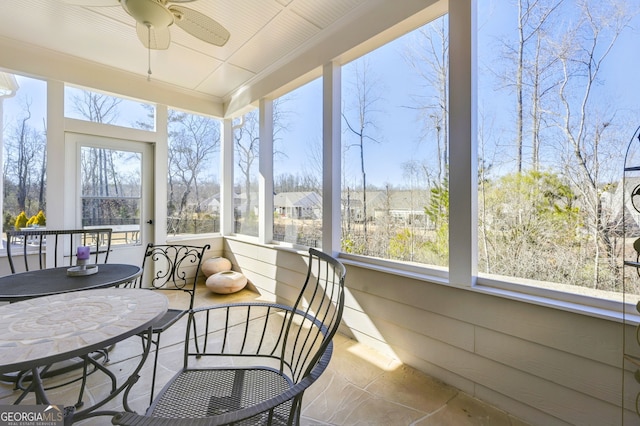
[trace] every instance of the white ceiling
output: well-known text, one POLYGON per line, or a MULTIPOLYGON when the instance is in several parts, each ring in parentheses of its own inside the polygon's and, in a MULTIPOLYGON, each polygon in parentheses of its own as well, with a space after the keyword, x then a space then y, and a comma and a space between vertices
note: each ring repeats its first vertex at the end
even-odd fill
MULTIPOLYGON (((170 27, 172 41, 168 50, 151 50, 151 82, 146 82, 148 63, 148 51, 137 38, 134 19, 118 5, 111 7, 91 7, 68 4, 63 0, 0 0, 0 67, 41 77, 54 79, 177 106, 191 104, 194 110, 205 110, 216 115, 227 115, 230 104, 238 97, 245 103, 250 103, 276 89, 288 81, 310 72, 317 72, 321 65, 340 56, 390 27, 396 27, 395 32, 409 30, 426 18, 414 17, 397 29, 399 23, 418 12, 423 14, 433 0, 199 0, 183 4, 214 19, 228 29, 231 35, 226 46, 217 47, 197 39, 174 25, 170 27)), ((390 33, 384 36, 387 40, 395 35, 390 33)), ((378 36, 378 44, 387 41, 378 36)), ((430 16, 440 12, 431 10, 430 16)), ((444 7, 441 0, 437 8, 444 7)))

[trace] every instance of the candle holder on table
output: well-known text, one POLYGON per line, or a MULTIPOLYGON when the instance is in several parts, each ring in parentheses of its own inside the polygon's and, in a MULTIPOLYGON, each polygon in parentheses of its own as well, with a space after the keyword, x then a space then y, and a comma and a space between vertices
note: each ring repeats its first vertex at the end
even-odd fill
POLYGON ((78 246, 76 255, 77 261, 77 266, 71 267, 67 269, 67 275, 74 276, 81 276, 94 274, 98 272, 98 265, 92 264, 87 265, 90 255, 90 248, 86 246, 78 246))

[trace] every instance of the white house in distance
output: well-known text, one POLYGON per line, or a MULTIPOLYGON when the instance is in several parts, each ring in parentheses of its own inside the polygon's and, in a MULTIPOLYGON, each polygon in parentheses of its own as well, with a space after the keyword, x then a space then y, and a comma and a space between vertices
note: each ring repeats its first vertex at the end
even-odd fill
POLYGON ((313 191, 308 191, 304 192, 283 192, 274 195, 274 211, 283 217, 295 219, 320 219, 322 214, 322 199, 321 195, 313 191))
MULTIPOLYGON (((425 212, 425 208, 428 204, 429 200, 429 191, 421 190, 391 190, 387 191, 379 190, 372 190, 366 192, 367 200, 367 210, 368 222, 377 219, 381 219, 387 215, 397 222, 403 222, 408 224, 415 222, 427 224, 428 220, 425 212)), ((344 217, 349 210, 351 219, 357 222, 361 222, 364 214, 362 206, 363 195, 362 191, 342 191, 342 213, 344 217)))

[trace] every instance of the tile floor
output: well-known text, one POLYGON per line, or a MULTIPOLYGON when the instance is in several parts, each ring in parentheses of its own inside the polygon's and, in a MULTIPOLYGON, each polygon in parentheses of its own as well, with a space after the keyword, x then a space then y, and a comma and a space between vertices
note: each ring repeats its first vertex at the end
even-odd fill
MULTIPOLYGON (((302 425, 409 425, 422 426, 445 425, 459 426, 474 425, 501 426, 526 426, 524 422, 465 394, 456 389, 400 363, 342 335, 337 335, 334 341, 335 349, 330 365, 321 378, 305 392, 302 425)), ((160 353, 156 390, 182 365, 181 343, 183 326, 178 323, 162 336, 163 348, 160 353)), ((140 339, 136 337, 118 343, 110 353, 109 367, 119 378, 129 376, 139 361, 140 339)), ((140 375, 140 380, 134 386, 129 400, 133 409, 142 413, 149 403, 150 371, 151 361, 147 360, 140 375)), ((260 299, 258 294, 249 290, 226 296, 215 296, 205 290, 197 296, 197 303, 200 307, 221 301, 255 299, 260 299)), ((86 404, 109 392, 110 385, 100 373, 90 375, 84 400, 86 404)), ((78 383, 47 391, 52 403, 70 405, 74 404, 77 398, 78 383)), ((0 382, 0 405, 11 404, 19 394, 13 389, 13 385, 0 382)), ((97 417, 76 423, 84 425, 109 425, 111 419, 107 417, 97 417)), ((109 409, 121 410, 121 399, 117 399, 104 406, 109 409)), ((23 404, 34 404, 33 395, 28 395, 23 404)), ((48 383, 54 384, 54 379, 48 379, 48 383)))

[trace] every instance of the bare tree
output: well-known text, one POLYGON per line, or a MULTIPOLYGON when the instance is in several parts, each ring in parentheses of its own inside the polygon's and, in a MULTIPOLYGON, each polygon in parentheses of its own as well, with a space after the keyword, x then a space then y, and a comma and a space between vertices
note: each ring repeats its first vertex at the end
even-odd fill
POLYGON ((367 187, 365 161, 364 149, 365 141, 379 143, 376 135, 377 131, 377 125, 375 119, 376 114, 381 112, 377 106, 384 100, 379 93, 381 90, 380 82, 373 73, 366 59, 361 62, 355 62, 355 81, 352 85, 352 89, 355 95, 355 104, 350 107, 343 110, 342 115, 349 131, 356 136, 356 143, 346 145, 350 147, 356 146, 359 150, 362 184, 363 234, 365 248, 367 243, 367 223, 368 219, 367 206, 367 187), (349 110, 355 110, 355 118, 350 118, 349 110))
POLYGON ((418 30, 418 40, 405 52, 404 57, 407 62, 424 82, 423 91, 413 96, 414 106, 409 107, 419 111, 419 120, 422 124, 425 138, 435 132, 437 148, 437 178, 440 183, 445 179, 448 172, 448 108, 449 100, 448 81, 449 59, 448 22, 447 17, 443 16, 418 30))
POLYGON ((119 112, 119 106, 123 99, 86 90, 82 90, 81 95, 74 95, 71 100, 74 110, 89 121, 108 124, 113 122, 118 118, 119 112))
POLYGON ((251 111, 243 116, 241 124, 235 127, 234 135, 235 147, 234 155, 236 163, 243 177, 243 181, 245 198, 245 210, 243 215, 245 222, 250 218, 252 200, 251 199, 252 174, 254 163, 257 159, 259 155, 259 130, 258 115, 257 111, 251 111))
POLYGON ((524 165, 524 143, 527 134, 531 136, 531 150, 532 168, 536 171, 539 167, 540 143, 540 133, 545 115, 544 100, 558 83, 555 73, 558 63, 557 57, 548 50, 548 33, 554 24, 558 24, 557 17, 561 15, 561 7, 564 0, 516 0, 516 26, 517 40, 513 43, 507 39, 501 40, 508 66, 504 68, 499 77, 515 94, 515 132, 514 141, 516 148, 516 172, 522 172, 524 165))
POLYGON ((557 55, 562 65, 562 78, 558 91, 559 107, 557 125, 571 153, 571 161, 566 165, 572 169, 568 176, 573 177, 575 186, 582 191, 582 199, 587 214, 586 225, 593 239, 594 249, 593 287, 598 288, 600 282, 601 248, 605 249, 605 258, 613 258, 615 255, 610 237, 609 221, 605 219, 606 210, 602 204, 603 182, 606 182, 606 167, 611 155, 616 155, 613 151, 606 152, 605 147, 613 144, 606 144, 609 127, 616 115, 599 110, 600 102, 596 102, 595 91, 604 64, 616 41, 633 16, 624 2, 610 2, 594 3, 582 0, 579 4, 581 14, 581 18, 557 47, 557 55))
MULTIPOLYGON (((256 183, 251 181, 255 163, 259 156, 259 122, 258 111, 254 110, 244 115, 238 124, 234 126, 234 143, 235 147, 234 154, 236 164, 242 175, 245 195, 245 208, 244 215, 245 221, 251 217, 251 207, 252 201, 251 188, 256 183)), ((276 143, 279 139, 280 133, 287 130, 288 123, 291 112, 286 109, 286 105, 287 97, 279 98, 273 101, 273 138, 274 156, 283 156, 284 154, 276 148, 276 143)))
POLYGON ((168 155, 169 161, 169 174, 168 178, 169 190, 169 215, 176 214, 181 217, 189 202, 193 201, 195 205, 195 213, 199 212, 202 199, 200 195, 199 178, 206 168, 210 166, 211 155, 219 149, 220 143, 220 131, 216 121, 208 117, 172 111, 170 120, 172 124, 169 139, 168 155))
MULTIPOLYGON (((32 213, 30 209, 32 201, 37 201, 36 209, 45 209, 42 198, 38 199, 38 195, 43 190, 37 186, 42 184, 41 174, 44 160, 46 165, 46 140, 44 134, 36 130, 29 122, 32 116, 30 109, 31 101, 25 98, 23 106, 23 115, 14 128, 6 143, 6 155, 5 180, 15 182, 16 191, 15 196, 17 203, 17 210, 32 213)), ((5 191, 5 198, 11 195, 5 191)))
MULTIPOLYGON (((97 197, 89 211, 90 217, 83 217, 84 221, 104 218, 110 216, 108 202, 100 201, 106 197, 122 195, 122 183, 119 179, 119 175, 116 171, 117 151, 101 148, 92 148, 85 153, 82 158, 82 165, 85 178, 83 191, 89 191, 92 196, 97 197)), ((84 90, 81 93, 72 97, 72 102, 74 110, 88 121, 109 124, 115 121, 118 117, 120 104, 122 99, 112 96, 84 90)))

